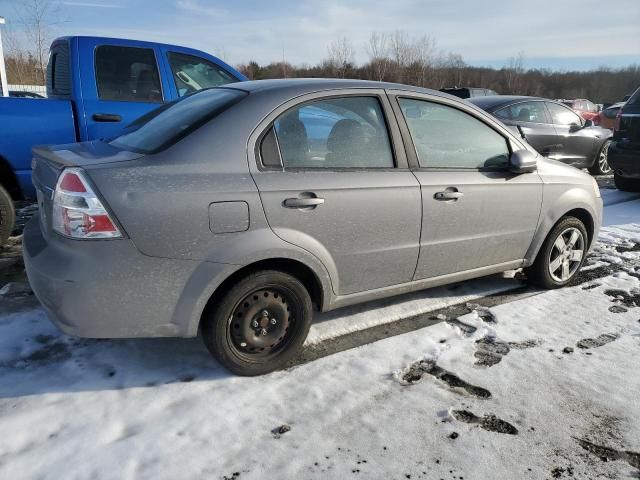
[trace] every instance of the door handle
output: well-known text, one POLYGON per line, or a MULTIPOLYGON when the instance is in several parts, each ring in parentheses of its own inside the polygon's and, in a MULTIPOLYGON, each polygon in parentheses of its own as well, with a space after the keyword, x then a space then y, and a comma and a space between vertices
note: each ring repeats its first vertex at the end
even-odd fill
POLYGON ((99 113, 95 113, 92 115, 92 119, 97 122, 120 122, 122 119, 121 115, 115 114, 99 113))
POLYGON ((458 191, 446 190, 447 191, 438 192, 434 194, 434 199, 441 201, 445 201, 452 200, 456 201, 464 195, 463 193, 458 191))
POLYGON ((310 197, 312 198, 288 198, 284 200, 283 205, 286 208, 314 208, 324 203, 324 198, 310 197))

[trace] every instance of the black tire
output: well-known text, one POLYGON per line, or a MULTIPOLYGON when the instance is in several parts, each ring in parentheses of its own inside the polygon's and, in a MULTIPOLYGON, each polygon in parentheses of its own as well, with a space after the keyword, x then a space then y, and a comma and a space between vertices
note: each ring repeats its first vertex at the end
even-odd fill
MULTIPOLYGON (((525 270, 526 275, 529 282, 539 287, 547 289, 552 289, 564 287, 572 281, 578 273, 585 260, 589 242, 589 238, 585 227, 582 221, 574 217, 567 216, 562 218, 550 232, 544 242, 533 264, 525 270), (559 278, 561 275, 552 274, 550 264, 561 256, 555 242, 561 234, 568 231, 572 233, 572 230, 580 231, 582 243, 581 248, 583 253, 579 262, 575 260, 569 260, 569 272, 570 274, 568 278, 559 278)), ((578 250, 578 239, 574 244, 576 250, 578 250)), ((564 268, 562 260, 559 268, 564 268)), ((571 255, 572 247, 568 254, 571 255)), ((570 243, 566 241, 566 246, 570 243)))
POLYGON ((622 191, 629 192, 640 192, 640 179, 630 178, 626 178, 614 173, 614 181, 616 188, 622 191))
POLYGON ((8 192, 0 185, 0 245, 3 245, 9 237, 13 229, 15 221, 15 211, 12 199, 8 192))
POLYGON ((603 144, 596 157, 592 166, 587 170, 593 175, 606 175, 610 174, 612 170, 607 161, 608 153, 608 148, 611 143, 611 140, 606 140, 603 144))
POLYGON ((245 376, 253 376, 268 373, 283 367, 301 348, 310 328, 312 317, 312 304, 310 296, 304 285, 296 278, 286 273, 272 270, 266 270, 253 273, 239 281, 210 308, 203 319, 202 332, 203 341, 210 352, 219 362, 234 374, 245 376))

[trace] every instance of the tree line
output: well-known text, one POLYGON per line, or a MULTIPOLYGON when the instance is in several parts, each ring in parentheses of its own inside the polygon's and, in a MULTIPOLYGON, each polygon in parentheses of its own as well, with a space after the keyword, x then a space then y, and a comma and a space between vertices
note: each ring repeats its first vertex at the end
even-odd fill
POLYGON ((488 88, 502 94, 514 94, 566 99, 585 98, 597 103, 616 103, 640 86, 640 64, 617 69, 602 67, 588 71, 557 71, 549 69, 524 69, 524 54, 521 52, 507 60, 501 69, 472 66, 466 63, 460 54, 438 50, 436 41, 428 36, 413 38, 401 31, 389 33, 373 32, 366 46, 367 60, 363 65, 356 65, 354 44, 345 36, 336 40, 328 47, 326 58, 318 64, 294 66, 284 61, 261 65, 254 61, 239 65, 238 69, 250 79, 290 78, 321 78, 332 77, 373 80, 402 83, 434 89, 449 87, 475 87, 488 88))

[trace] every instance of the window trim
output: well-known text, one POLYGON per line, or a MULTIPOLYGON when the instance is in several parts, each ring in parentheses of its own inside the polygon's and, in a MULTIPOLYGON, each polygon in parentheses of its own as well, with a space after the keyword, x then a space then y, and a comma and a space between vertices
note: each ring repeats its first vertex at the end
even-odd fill
POLYGON ((255 164, 260 172, 287 172, 291 173, 302 172, 379 172, 405 170, 409 170, 404 143, 391 103, 384 90, 375 88, 368 88, 354 88, 327 90, 304 95, 290 100, 282 104, 267 115, 250 136, 249 143, 253 143, 253 148, 248 148, 249 152, 253 151, 255 164), (375 98, 379 103, 386 129, 393 162, 393 166, 387 167, 334 167, 330 168, 314 167, 285 167, 279 150, 281 168, 265 166, 262 161, 261 147, 263 139, 274 126, 275 121, 291 109, 329 99, 367 97, 375 98))
POLYGON ((504 167, 428 167, 420 165, 416 146, 399 103, 399 99, 403 98, 440 104, 460 111, 472 117, 494 131, 504 139, 509 153, 509 158, 513 153, 514 149, 514 145, 523 147, 521 149, 529 149, 516 140, 514 143, 514 137, 507 132, 504 131, 504 127, 497 128, 496 121, 487 114, 487 118, 489 122, 475 114, 475 110, 467 109, 466 106, 442 97, 422 95, 417 92, 405 91, 397 91, 390 93, 393 98, 392 104, 399 123, 405 144, 413 147, 407 149, 407 154, 409 161, 410 167, 412 171, 436 171, 459 172, 510 172, 510 162, 504 167))
POLYGON ((545 104, 547 102, 544 100, 526 100, 512 103, 503 105, 497 109, 492 111, 492 114, 495 114, 500 111, 524 103, 541 103, 543 108, 544 114, 549 123, 542 122, 538 122, 524 121, 513 119, 503 119, 495 115, 498 119, 503 120, 514 122, 524 123, 528 123, 536 125, 544 125, 553 126, 552 120, 548 109, 545 104))
POLYGON ((158 58, 158 54, 155 47, 149 46, 137 46, 113 44, 102 44, 94 46, 94 66, 93 70, 95 82, 96 96, 97 101, 107 102, 131 103, 161 105, 167 102, 163 86, 163 78, 160 69, 160 63, 158 58), (103 47, 114 47, 134 49, 151 50, 153 54, 160 87, 161 100, 157 101, 126 100, 104 99, 100 97, 100 90, 98 84, 98 77, 97 58, 98 50, 103 47))

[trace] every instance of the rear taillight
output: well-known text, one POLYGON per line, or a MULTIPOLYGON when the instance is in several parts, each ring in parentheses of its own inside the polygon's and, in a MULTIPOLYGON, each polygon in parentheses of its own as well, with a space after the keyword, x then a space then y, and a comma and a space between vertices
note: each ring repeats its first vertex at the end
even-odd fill
POLYGON ((614 132, 619 132, 621 128, 621 122, 622 112, 622 108, 620 108, 617 113, 615 120, 614 128, 614 132))
POLYGON ((53 198, 52 227, 55 231, 65 236, 77 239, 108 238, 118 238, 122 235, 104 207, 91 188, 80 168, 68 168, 63 170, 58 180, 53 198))

